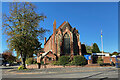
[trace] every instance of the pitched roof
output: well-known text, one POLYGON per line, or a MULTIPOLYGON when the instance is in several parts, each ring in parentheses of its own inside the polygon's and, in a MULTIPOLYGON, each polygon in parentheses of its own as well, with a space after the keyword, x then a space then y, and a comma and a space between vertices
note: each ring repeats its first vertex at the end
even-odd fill
POLYGON ((59 28, 55 30, 58 30, 59 29, 67 22, 65 21, 58 27, 59 28))
MULTIPOLYGON (((65 20, 58 28, 58 29, 55 30, 58 31, 66 22, 65 20)), ((51 38, 53 34, 47 39, 46 43, 43 44, 46 44, 47 43, 50 38, 51 38)))
MULTIPOLYGON (((64 21, 56 30, 56 34, 60 28, 61 29, 62 29, 63 32, 66 28, 66 25, 68 27, 70 31, 76 30, 76 28, 72 28, 70 24, 69 25, 68 21, 64 21)), ((48 39, 45 44, 47 43, 52 36, 53 34, 48 38, 48 39)), ((77 31, 78 33, 78 30, 77 31)))

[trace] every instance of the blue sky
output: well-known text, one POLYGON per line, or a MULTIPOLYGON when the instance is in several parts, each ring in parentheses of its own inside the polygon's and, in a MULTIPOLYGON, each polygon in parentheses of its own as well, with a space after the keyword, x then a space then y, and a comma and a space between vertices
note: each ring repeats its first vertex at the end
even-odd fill
MULTIPOLYGON (((60 3, 54 2, 45 3, 43 2, 34 2, 36 3, 32 3, 37 7, 36 12, 40 14, 40 13, 44 13, 47 17, 44 22, 40 22, 39 26, 50 30, 52 32, 50 32, 44 36, 48 38, 53 32, 53 21, 56 20, 57 28, 65 21, 67 21, 72 25, 70 26, 77 28, 80 34, 80 39, 81 43, 86 43, 84 44, 90 45, 93 43, 97 43, 101 51, 101 28, 103 32, 103 50, 111 53, 115 51, 118 51, 118 3, 116 2, 76 2, 58 2, 60 3)), ((2 52, 6 50, 7 48, 8 50, 6 41, 7 35, 2 35, 2 49, 0 52, 2 52)), ((2 13, 10 14, 9 13, 9 3, 4 3, 6 2, 2 3, 2 13)), ((41 40, 42 43, 45 41, 41 40)), ((44 47, 43 44, 42 47, 44 47)))

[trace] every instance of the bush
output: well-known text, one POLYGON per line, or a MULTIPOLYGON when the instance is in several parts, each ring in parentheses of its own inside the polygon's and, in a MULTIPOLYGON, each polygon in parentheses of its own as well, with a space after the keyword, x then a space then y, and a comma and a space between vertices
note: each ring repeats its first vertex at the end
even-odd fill
POLYGON ((33 64, 37 64, 37 61, 33 61, 33 64))
POLYGON ((69 57, 67 56, 61 56, 59 59, 60 65, 63 65, 64 66, 69 63, 69 57))
POLYGON ((74 59, 73 61, 69 62, 69 65, 75 65, 74 59))
POLYGON ((55 65, 60 65, 60 62, 58 61, 53 61, 52 64, 55 65))
POLYGON ((23 66, 19 66, 18 69, 19 70, 23 70, 25 68, 23 66))
POLYGON ((74 64, 77 66, 82 66, 86 64, 86 60, 84 56, 74 56, 73 63, 74 64))
POLYGON ((41 65, 44 65, 44 61, 41 61, 41 65))
POLYGON ((98 57, 97 63, 100 64, 102 64, 103 63, 103 59, 100 57, 98 57))
POLYGON ((28 64, 28 65, 33 63, 33 58, 29 58, 27 59, 26 59, 25 63, 28 64))
POLYGON ((66 64, 66 66, 71 66, 71 64, 66 64))

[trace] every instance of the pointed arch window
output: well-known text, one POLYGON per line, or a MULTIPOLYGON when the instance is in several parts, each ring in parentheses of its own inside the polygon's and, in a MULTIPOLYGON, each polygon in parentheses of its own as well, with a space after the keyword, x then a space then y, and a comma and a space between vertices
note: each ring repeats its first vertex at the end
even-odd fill
POLYGON ((64 37, 63 46, 63 51, 64 55, 67 55, 68 54, 69 56, 70 52, 70 37, 68 33, 65 33, 64 37))

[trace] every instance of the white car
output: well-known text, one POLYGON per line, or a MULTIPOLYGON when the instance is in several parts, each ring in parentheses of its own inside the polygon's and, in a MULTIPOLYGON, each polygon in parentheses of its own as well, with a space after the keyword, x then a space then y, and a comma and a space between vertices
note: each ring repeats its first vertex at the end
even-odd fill
POLYGON ((6 66, 10 66, 9 62, 8 64, 7 62, 6 66))

